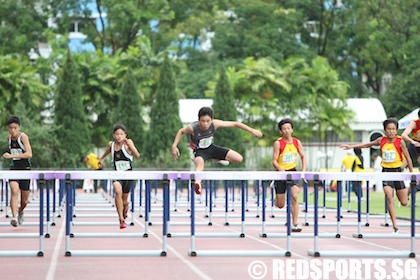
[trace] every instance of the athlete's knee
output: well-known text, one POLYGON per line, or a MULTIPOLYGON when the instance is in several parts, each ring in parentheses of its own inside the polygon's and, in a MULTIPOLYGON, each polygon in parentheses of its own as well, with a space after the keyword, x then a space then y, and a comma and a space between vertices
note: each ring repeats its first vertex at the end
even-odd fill
POLYGON ((284 208, 285 204, 285 202, 281 201, 276 201, 276 206, 281 209, 284 208))
POLYGON ((239 154, 238 158, 238 162, 242 162, 243 160, 243 156, 239 154))
POLYGON ((291 195, 291 198, 293 203, 297 203, 298 201, 298 197, 297 192, 295 195, 295 193, 291 195))

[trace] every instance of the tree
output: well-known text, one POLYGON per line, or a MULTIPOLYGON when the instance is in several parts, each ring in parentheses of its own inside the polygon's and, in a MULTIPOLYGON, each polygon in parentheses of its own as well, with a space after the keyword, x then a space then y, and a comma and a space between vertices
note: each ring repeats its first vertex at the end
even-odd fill
POLYGON ((22 0, 18 1, 14 0, 3 0, 1 3, 0 16, 1 20, 0 31, 0 36, 2 39, 0 42, 0 54, 19 54, 26 57, 32 47, 36 52, 38 51, 37 47, 39 42, 45 42, 45 31, 47 28, 47 22, 48 18, 47 7, 49 1, 41 0, 37 1, 27 0, 22 0))
POLYGON ((302 22, 293 10, 286 10, 275 1, 243 0, 234 0, 226 11, 220 11, 214 28, 215 34, 212 41, 213 51, 217 53, 220 60, 232 59, 238 62, 248 57, 253 57, 257 59, 267 57, 271 57, 276 60, 280 61, 291 56, 300 54, 304 52, 304 48, 295 37, 299 32, 302 22))
POLYGON ((56 127, 55 136, 60 144, 59 153, 55 155, 58 167, 73 168, 81 164, 79 161, 81 155, 85 155, 93 146, 87 124, 88 120, 83 107, 82 98, 82 90, 77 67, 69 51, 68 51, 63 68, 58 80, 57 89, 54 99, 54 123, 56 127))
POLYGON ((37 75, 34 67, 30 65, 28 61, 24 59, 22 60, 12 57, 0 56, 0 117, 3 121, 12 114, 17 114, 16 106, 20 102, 30 111, 38 114, 44 107, 44 103, 46 99, 48 87, 42 84, 42 83, 37 75))
POLYGON ((166 57, 160 69, 160 75, 157 93, 150 112, 150 128, 147 133, 145 147, 146 154, 145 157, 148 163, 157 168, 176 167, 187 167, 190 162, 189 154, 187 148, 187 142, 179 143, 179 149, 182 156, 178 161, 173 161, 171 154, 171 147, 176 134, 182 125, 179 114, 179 98, 175 90, 175 82, 172 70, 170 58, 166 57))
POLYGON ((51 6, 53 13, 59 22, 59 32, 66 35, 69 24, 77 20, 83 28, 82 32, 87 35, 87 41, 93 44, 97 50, 114 54, 119 50, 126 51, 133 43, 140 34, 150 35, 152 28, 156 28, 150 23, 153 21, 159 22, 161 20, 170 19, 174 16, 166 0, 149 0, 139 1, 129 0, 125 1, 111 0, 94 1, 88 0, 64 0, 60 1, 52 1, 51 6), (92 20, 91 16, 94 10, 99 16, 98 21, 92 20))
MULTIPOLYGON (((237 115, 238 115, 235 104, 233 95, 233 91, 228 80, 225 70, 222 66, 221 68, 219 78, 215 91, 215 95, 213 99, 213 107, 215 118, 228 121, 237 121, 237 115)), ((219 128, 215 134, 215 144, 226 147, 231 148, 235 150, 244 156, 245 148, 243 144, 243 139, 241 130, 235 129, 229 129, 219 128)), ((240 165, 244 166, 245 162, 244 160, 240 165)))
POLYGON ((135 76, 129 71, 124 79, 119 97, 117 109, 114 113, 113 122, 115 124, 120 123, 125 125, 128 130, 127 134, 130 139, 132 139, 140 153, 143 151, 142 147, 143 145, 144 125, 142 108, 139 95, 137 89, 137 85, 135 76))
POLYGON ((401 73, 393 77, 392 82, 385 96, 381 97, 384 107, 386 108, 387 116, 391 116, 393 117, 400 118, 406 115, 406 114, 419 107, 418 103, 413 101, 419 99, 420 95, 420 90, 418 86, 418 82, 420 78, 419 61, 412 64, 414 65, 407 66, 402 69, 401 73))

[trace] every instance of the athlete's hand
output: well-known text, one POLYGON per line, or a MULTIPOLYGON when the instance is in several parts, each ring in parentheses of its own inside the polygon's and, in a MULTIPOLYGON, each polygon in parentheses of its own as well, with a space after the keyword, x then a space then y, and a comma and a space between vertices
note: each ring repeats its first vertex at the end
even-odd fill
POLYGON ((345 150, 347 150, 351 149, 349 145, 347 144, 341 144, 339 147, 345 150))
POLYGON ((413 146, 418 147, 420 147, 420 142, 415 141, 411 144, 413 144, 413 146))
POLYGON ((13 157, 10 153, 6 152, 3 154, 3 156, 4 158, 9 159, 13 158, 13 157))
POLYGON ((254 137, 256 137, 261 138, 263 135, 261 131, 253 129, 252 132, 251 132, 254 137))
POLYGON ((175 146, 173 147, 172 148, 172 153, 171 151, 173 159, 177 160, 180 155, 179 149, 175 146))

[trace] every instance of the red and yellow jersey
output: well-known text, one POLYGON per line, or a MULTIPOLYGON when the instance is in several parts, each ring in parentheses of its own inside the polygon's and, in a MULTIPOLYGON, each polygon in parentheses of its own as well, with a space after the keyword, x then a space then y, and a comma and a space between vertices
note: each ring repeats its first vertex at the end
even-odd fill
POLYGON ((415 121, 416 127, 412 130, 411 134, 412 138, 411 136, 412 139, 420 142, 420 120, 418 119, 416 120, 415 121))
POLYGON ((396 139, 391 143, 387 142, 387 137, 383 136, 380 143, 380 147, 381 155, 382 159, 381 166, 385 168, 398 168, 402 166, 403 162, 403 157, 401 147, 402 136, 396 136, 396 139))
POLYGON ((292 143, 286 143, 281 136, 278 140, 280 144, 280 152, 277 161, 279 163, 280 167, 287 171, 296 168, 296 163, 297 159, 298 149, 299 146, 297 138, 292 137, 292 143))

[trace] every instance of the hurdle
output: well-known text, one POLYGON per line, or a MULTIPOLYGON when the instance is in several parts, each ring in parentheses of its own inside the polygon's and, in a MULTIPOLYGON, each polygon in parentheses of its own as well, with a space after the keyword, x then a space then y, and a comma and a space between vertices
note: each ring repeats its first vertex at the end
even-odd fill
MULTIPOLYGON (((265 199, 266 191, 263 187, 263 192, 262 223, 262 230, 259 237, 268 238, 286 238, 290 239, 301 238, 313 238, 313 234, 309 233, 298 233, 291 235, 291 227, 290 214, 286 216, 286 220, 287 232, 285 233, 266 233, 266 222, 265 199)), ((287 202, 287 208, 291 202, 290 197, 290 192, 288 191, 292 186, 292 177, 288 173, 286 183, 288 189, 286 194, 287 202)), ((340 237, 339 233, 326 233, 318 235, 321 238, 338 238, 340 237)), ((298 173, 297 178, 301 178, 301 173, 298 173)), ((285 213, 291 213, 288 209, 285 213)), ((307 188, 307 184, 303 187, 307 188)), ((284 223, 280 224, 284 226, 284 223)))
MULTIPOLYGON (((382 238, 401 239, 420 238, 420 235, 416 235, 415 232, 410 235, 411 234, 398 234, 394 235, 384 234, 362 234, 360 226, 358 226, 358 232, 353 234, 353 237, 360 238, 382 238)), ((413 231, 415 231, 415 227, 419 225, 415 221, 415 207, 416 203, 415 200, 412 201, 411 210, 411 214, 412 218, 411 218, 409 226, 411 226, 413 231)), ((413 175, 411 176, 410 187, 413 195, 413 199, 416 195, 416 177, 417 176, 413 175)), ((360 211, 358 211, 358 221, 360 221, 360 211)))
MULTIPOLYGON (((382 258, 386 257, 395 258, 399 257, 404 258, 408 257, 413 258, 415 257, 415 228, 414 224, 415 212, 415 206, 413 203, 412 208, 412 218, 411 246, 410 250, 402 251, 365 251, 361 252, 343 251, 320 251, 318 247, 318 216, 314 214, 314 249, 307 250, 308 255, 316 257, 378 257, 382 258)), ((338 174, 330 173, 306 173, 305 178, 309 180, 314 180, 314 185, 318 186, 320 184, 320 180, 343 178, 353 180, 366 180, 378 176, 384 180, 394 180, 397 178, 401 180, 406 180, 406 178, 412 176, 408 173, 390 173, 372 174, 374 173, 353 173, 355 174, 347 173, 338 174)), ((315 212, 318 212, 318 188, 315 186, 315 212)), ((358 220, 359 226, 358 228, 360 233, 361 228, 360 223, 361 223, 360 208, 360 195, 358 201, 358 210, 359 216, 358 220)), ((381 238, 381 234, 372 234, 371 238, 381 238)), ((389 238, 389 233, 386 238, 389 238)))
MULTIPOLYGON (((55 178, 53 173, 42 173, 35 171, 27 171, 16 171, 4 172, 0 173, 0 179, 38 179, 39 181, 40 196, 39 205, 39 233, 29 233, 25 234, 21 233, 7 234, 9 233, 0 234, 0 238, 39 238, 39 250, 0 250, 0 257, 28 257, 32 256, 43 257, 44 255, 44 193, 46 180, 55 178)), ((49 207, 47 204, 47 208, 49 207)))
MULTIPOLYGON (((290 174, 282 172, 240 172, 242 171, 234 172, 215 172, 209 171, 207 172, 194 172, 189 175, 185 172, 183 179, 190 179, 191 207, 191 231, 190 248, 188 252, 189 256, 223 256, 225 257, 230 256, 234 257, 239 256, 291 256, 291 247, 290 236, 288 237, 286 250, 196 250, 195 238, 198 237, 195 231, 195 215, 194 186, 196 177, 203 180, 212 180, 216 179, 221 180, 240 180, 261 179, 262 174, 264 174, 265 179, 274 180, 285 180, 287 175, 300 178, 300 173, 290 174)), ((242 209, 242 222, 244 222, 244 206, 242 209)), ((290 214, 288 219, 289 229, 290 231, 290 214)), ((288 203, 288 213, 290 213, 290 203, 288 203)), ((241 237, 245 237, 243 232, 238 236, 241 237)), ((242 203, 244 204, 245 199, 243 196, 242 203)), ((243 223, 241 230, 243 231, 244 225, 243 223)), ((246 195, 245 194, 244 190, 242 196, 246 195)), ((219 234, 217 237, 221 237, 219 234)))
MULTIPOLYGON (((141 237, 148 237, 143 234, 132 234, 96 233, 71 233, 71 224, 73 202, 72 197, 72 189, 71 184, 72 180, 78 180, 87 178, 108 179, 135 180, 139 179, 154 180, 163 180, 164 184, 164 204, 167 204, 166 198, 168 197, 166 193, 169 192, 169 179, 174 175, 168 176, 168 173, 158 172, 150 172, 132 171, 128 172, 114 171, 105 172, 85 171, 74 172, 70 171, 65 173, 57 174, 60 179, 65 179, 67 195, 66 214, 66 235, 65 256, 149 256, 166 256, 167 238, 166 240, 167 229, 165 215, 163 220, 162 249, 160 250, 70 250, 70 242, 71 234, 74 237, 94 238, 111 237, 117 237, 121 238, 128 237, 136 238, 141 237)), ((150 191, 148 189, 145 194, 149 193, 149 195, 146 200, 146 203, 150 203, 150 191)), ((146 210, 146 216, 148 215, 146 210)))

